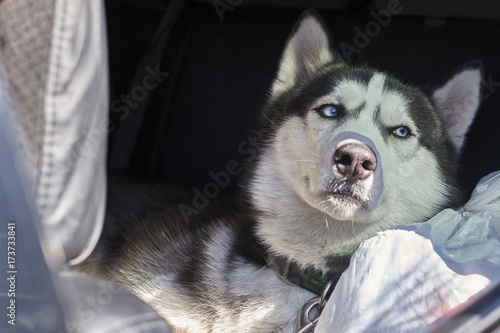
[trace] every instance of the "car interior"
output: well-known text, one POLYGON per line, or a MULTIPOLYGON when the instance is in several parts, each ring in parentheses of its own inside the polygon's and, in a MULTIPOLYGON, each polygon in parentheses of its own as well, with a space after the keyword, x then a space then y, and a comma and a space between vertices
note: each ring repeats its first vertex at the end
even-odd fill
MULTIPOLYGON (((465 203, 481 178, 500 168, 500 3, 488 0, 413 1, 409 0, 267 0, 80 0, 70 4, 55 0, 0 0, 0 221, 11 228, 0 230, 0 245, 15 240, 16 262, 6 260, 0 265, 13 279, 0 281, 0 297, 8 318, 0 322, 1 332, 171 332, 168 324, 145 303, 119 285, 103 279, 70 274, 70 266, 85 259, 93 249, 102 229, 107 176, 126 174, 151 180, 198 187, 211 181, 210 174, 226 170, 229 160, 245 166, 239 146, 258 131, 260 114, 289 34, 301 13, 312 7, 322 16, 333 37, 335 50, 349 63, 369 66, 391 74, 428 92, 442 83, 453 73, 469 63, 479 64, 483 71, 481 106, 467 136, 460 160, 459 181, 465 203), (103 125, 98 133, 91 133, 89 129, 100 121, 103 125), (59 159, 75 162, 55 170, 59 159), (67 144, 62 153, 50 147, 67 144), (93 163, 80 162, 90 156, 93 163), (15 297, 8 292, 14 286, 15 297)), ((437 328, 435 332, 492 332, 500 326, 500 289, 496 287, 437 328)), ((229 194, 236 190, 240 175, 235 175, 225 189, 229 194)))

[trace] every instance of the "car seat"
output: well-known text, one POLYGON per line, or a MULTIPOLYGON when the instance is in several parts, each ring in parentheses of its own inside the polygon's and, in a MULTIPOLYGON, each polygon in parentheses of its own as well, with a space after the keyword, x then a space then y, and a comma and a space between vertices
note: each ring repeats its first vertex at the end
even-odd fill
POLYGON ((2 332, 169 332, 169 325, 145 303, 119 285, 103 279, 71 273, 67 267, 86 258, 96 244, 102 228, 106 193, 106 157, 108 122, 108 74, 107 41, 103 2, 96 0, 59 1, 51 0, 5 0, 0 3, 0 147, 1 154, 0 173, 0 243, 6 251, 1 267, 9 279, 2 279, 0 285, 2 292, 0 297, 4 311, 0 325, 2 332))

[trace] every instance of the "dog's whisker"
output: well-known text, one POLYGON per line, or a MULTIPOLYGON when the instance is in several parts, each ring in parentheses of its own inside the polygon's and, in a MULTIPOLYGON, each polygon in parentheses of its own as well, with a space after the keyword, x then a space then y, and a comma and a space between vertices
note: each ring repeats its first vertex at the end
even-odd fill
POLYGON ((284 166, 295 163, 304 162, 308 162, 312 163, 319 164, 319 162, 314 160, 309 160, 306 159, 302 160, 296 160, 284 163, 277 164, 280 166, 284 166))
POLYGON ((324 203, 326 203, 327 199, 323 200, 322 201, 317 204, 320 205, 324 203))
POLYGON ((271 120, 265 113, 262 113, 263 116, 273 125, 277 128, 278 128, 278 125, 271 120))
POLYGON ((305 174, 302 174, 296 177, 296 179, 300 179, 304 177, 306 177, 310 174, 306 173, 303 173, 305 174))
POLYGON ((328 232, 329 230, 330 232, 328 219, 326 212, 324 212, 325 221, 328 232))

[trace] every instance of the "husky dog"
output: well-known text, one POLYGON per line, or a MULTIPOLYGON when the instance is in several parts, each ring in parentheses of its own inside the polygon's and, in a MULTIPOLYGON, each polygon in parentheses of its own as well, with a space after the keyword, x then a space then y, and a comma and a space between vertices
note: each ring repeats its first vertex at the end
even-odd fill
POLYGON ((208 209, 186 221, 178 208, 184 195, 182 190, 137 184, 123 185, 111 189, 105 228, 93 255, 79 268, 84 271, 105 276, 125 285, 149 304, 173 326, 176 332, 292 332, 296 330, 300 310, 305 302, 320 292, 325 281, 338 279, 359 243, 388 227, 424 221, 444 208, 455 204, 459 195, 455 185, 457 155, 462 147, 465 135, 479 106, 481 73, 479 66, 464 67, 429 95, 382 72, 368 68, 347 65, 332 49, 331 41, 323 23, 314 12, 306 12, 298 21, 286 45, 262 118, 267 131, 248 176, 243 183, 241 197, 211 202, 208 209))

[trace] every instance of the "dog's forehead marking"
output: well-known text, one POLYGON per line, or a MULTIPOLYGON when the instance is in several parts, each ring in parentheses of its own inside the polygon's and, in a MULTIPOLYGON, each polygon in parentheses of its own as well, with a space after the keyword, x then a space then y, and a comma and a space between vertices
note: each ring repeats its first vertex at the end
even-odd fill
POLYGON ((363 108, 367 117, 369 113, 371 119, 377 118, 383 123, 393 125, 411 123, 411 119, 407 113, 407 101, 400 92, 393 90, 388 90, 385 86, 386 76, 381 73, 375 73, 366 85, 361 82, 354 79, 345 79, 336 85, 332 93, 320 99, 317 104, 323 104, 334 103, 342 105, 348 110, 356 110, 364 104, 363 108))
POLYGON ((385 96, 384 89, 385 77, 383 74, 377 73, 372 76, 369 82, 366 89, 365 101, 367 110, 376 110, 377 106, 381 104, 385 96))
POLYGON ((412 123, 411 118, 406 111, 407 109, 407 102, 403 95, 397 92, 388 92, 382 101, 380 105, 380 109, 384 111, 379 114, 379 116, 382 123, 396 125, 400 124, 409 126, 412 123))
MULTIPOLYGON (((339 104, 351 110, 356 109, 364 103, 366 91, 366 87, 358 82, 353 80, 344 80, 337 85, 333 92, 332 96, 334 102, 339 104)), ((330 98, 328 95, 326 99, 330 98)))
POLYGON ((342 105, 348 109, 352 110, 358 108, 364 103, 366 103, 365 107, 369 110, 372 110, 381 104, 386 94, 384 91, 385 75, 379 73, 375 73, 367 84, 365 84, 357 80, 349 78, 341 81, 337 84, 332 92, 318 101, 318 103, 329 103, 334 102, 342 105))

